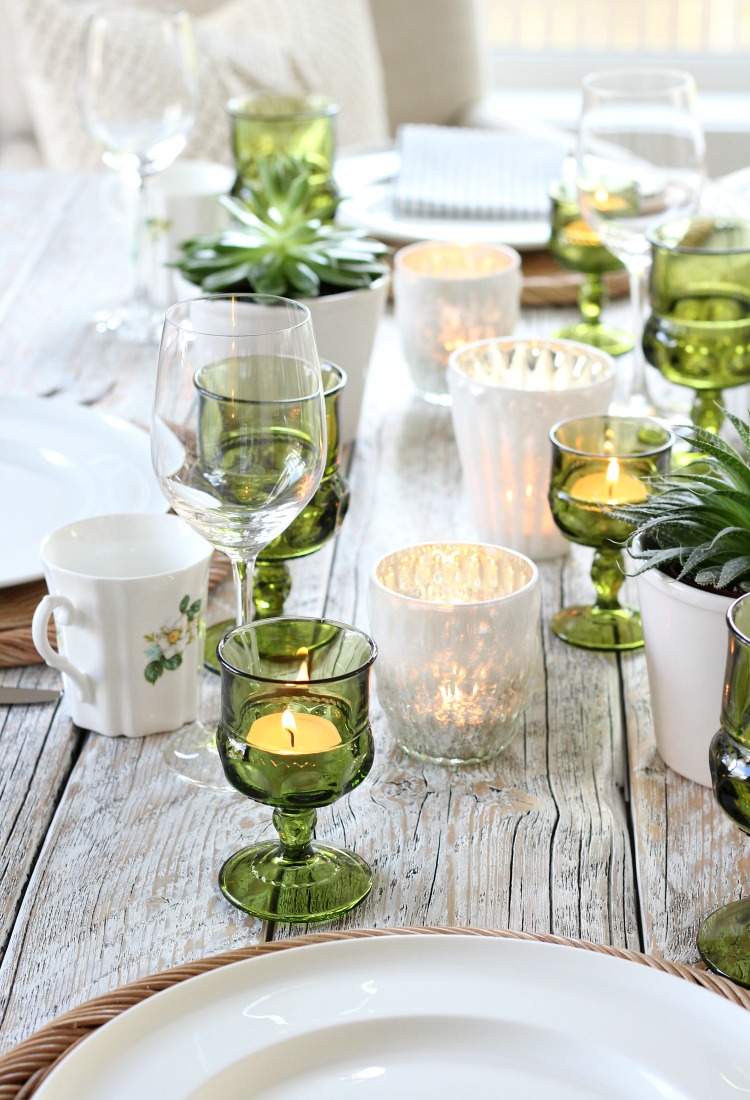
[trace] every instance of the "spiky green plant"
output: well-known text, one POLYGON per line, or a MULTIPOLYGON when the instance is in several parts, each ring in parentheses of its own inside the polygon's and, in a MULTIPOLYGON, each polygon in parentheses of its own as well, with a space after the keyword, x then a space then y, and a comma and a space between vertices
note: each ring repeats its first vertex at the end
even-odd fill
POLYGON ((309 297, 367 286, 388 270, 381 258, 390 250, 382 243, 366 237, 365 231, 333 225, 332 220, 340 200, 335 197, 322 206, 312 207, 321 192, 311 182, 312 166, 304 160, 282 155, 267 158, 259 167, 257 182, 247 186, 241 199, 226 196, 219 199, 235 221, 222 231, 185 241, 181 247, 185 257, 173 263, 188 279, 208 293, 223 291, 264 293, 296 298, 309 297))
MULTIPOLYGON (((750 591, 750 464, 747 458, 726 441, 698 427, 677 430, 678 434, 692 444, 700 454, 696 461, 655 479, 652 485, 654 492, 643 502, 614 509, 613 513, 636 527, 629 541, 631 553, 640 563, 638 573, 654 568, 663 569, 681 580, 689 579, 699 585, 736 594, 750 591)), ((750 424, 727 412, 727 416, 737 432, 745 450, 750 454, 750 424)))

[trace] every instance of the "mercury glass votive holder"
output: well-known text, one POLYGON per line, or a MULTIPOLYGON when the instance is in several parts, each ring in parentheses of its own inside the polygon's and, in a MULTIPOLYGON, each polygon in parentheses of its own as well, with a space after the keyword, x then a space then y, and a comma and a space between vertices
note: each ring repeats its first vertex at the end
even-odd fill
POLYGON ((615 389, 615 363, 606 353, 580 343, 558 340, 520 340, 500 338, 471 344, 451 354, 447 379, 453 400, 451 412, 472 521, 482 541, 515 549, 536 561, 566 554, 569 544, 553 521, 548 500, 549 474, 549 430, 559 419, 607 411, 615 389))
POLYGON ((494 757, 508 746, 518 731, 526 704, 530 676, 538 651, 540 604, 537 567, 527 557, 505 548, 475 543, 432 543, 401 549, 382 558, 371 574, 368 593, 369 624, 379 646, 377 693, 394 740, 409 754, 421 760, 447 765, 472 764, 494 757))
POLYGON ((619 604, 619 591, 623 582, 622 549, 632 530, 631 525, 610 512, 619 506, 645 501, 653 478, 668 471, 673 435, 667 428, 653 418, 604 415, 569 419, 554 425, 550 432, 552 444, 552 466, 549 500, 554 519, 563 534, 571 541, 595 549, 591 575, 597 598, 593 604, 566 608, 553 617, 551 627, 557 636, 573 645, 592 650, 630 650, 643 646, 643 636, 639 611, 619 604))
POLYGON ((262 919, 296 922, 331 920, 357 905, 370 892, 372 881, 369 865, 354 852, 312 840, 318 808, 333 803, 362 783, 373 763, 374 745, 369 719, 369 675, 377 650, 371 638, 353 627, 320 618, 265 619, 238 627, 227 633, 217 647, 221 671, 221 718, 217 734, 217 746, 227 780, 242 794, 274 808, 273 821, 280 839, 258 843, 234 853, 222 866, 218 882, 225 897, 237 907, 262 919))
POLYGON ((247 184, 258 183, 258 164, 275 155, 285 154, 304 161, 313 168, 310 182, 316 194, 314 205, 324 205, 338 194, 333 179, 333 167, 336 144, 335 122, 340 108, 330 97, 318 94, 286 95, 263 94, 229 99, 227 110, 231 124, 231 141, 237 176, 231 193, 241 196, 247 184))
POLYGON ((696 391, 691 411, 692 422, 709 431, 718 431, 723 421, 722 390, 750 382, 750 221, 730 216, 702 217, 675 219, 656 227, 649 235, 652 257, 649 291, 652 311, 643 333, 644 355, 669 381, 696 391))
POLYGON ((430 241, 415 243, 399 250, 395 255, 393 284, 396 318, 407 363, 416 389, 429 402, 446 405, 451 402, 446 374, 450 354, 467 343, 511 333, 518 319, 522 283, 520 255, 513 248, 497 244, 458 244, 430 241))

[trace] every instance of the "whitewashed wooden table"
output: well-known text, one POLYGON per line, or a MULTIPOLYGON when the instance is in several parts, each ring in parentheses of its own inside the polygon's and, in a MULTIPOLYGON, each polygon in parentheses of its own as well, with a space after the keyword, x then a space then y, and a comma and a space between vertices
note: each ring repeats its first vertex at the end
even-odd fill
MULTIPOLYGON (((710 792, 667 771, 654 750, 644 655, 593 654, 567 647, 551 634, 547 623, 562 604, 590 598, 590 552, 575 547, 568 559, 541 564, 543 625, 523 729, 509 750, 488 765, 456 770, 421 765, 394 747, 373 694, 376 761, 369 778, 351 796, 320 812, 318 836, 354 847, 374 868, 374 891, 339 927, 466 925, 555 934, 656 953, 675 961, 696 961, 695 932, 702 915, 747 890, 750 860, 748 843, 714 806, 710 792)), ((0 1051, 8 1048, 66 1009, 129 981, 180 963, 305 929, 265 926, 234 909, 219 893, 216 874, 226 855, 271 830, 269 810, 237 795, 222 795, 184 785, 163 765, 163 736, 134 741, 105 738, 74 728, 61 707, 0 707, 0 1051)), ((147 426, 155 373, 156 349, 118 347, 93 336, 86 324, 93 311, 123 296, 126 286, 126 243, 107 182, 31 173, 0 175, 0 396, 59 393, 46 399, 95 401, 95 407, 147 426)), ((369 570, 382 554, 410 542, 474 537, 465 506, 449 411, 423 404, 411 387, 392 318, 386 318, 378 335, 357 444, 350 462, 351 507, 336 545, 298 565, 288 611, 329 616, 368 629, 365 598, 369 570)), ((569 318, 570 310, 526 309, 517 331, 542 336, 569 318)), ((0 684, 54 685, 57 675, 38 665, 0 671, 0 684)), ((610 306, 610 317, 627 322, 625 305, 610 306)), ((12 537, 13 516, 2 515, 3 538, 12 537)), ((222 618, 222 600, 216 599, 212 618, 222 618)))

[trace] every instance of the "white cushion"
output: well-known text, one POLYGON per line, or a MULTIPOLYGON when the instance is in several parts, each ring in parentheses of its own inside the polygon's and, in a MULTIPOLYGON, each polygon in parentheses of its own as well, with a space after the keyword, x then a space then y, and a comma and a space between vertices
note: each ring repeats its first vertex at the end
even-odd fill
MULTIPOLYGON (((231 161, 230 130, 224 104, 231 96, 258 92, 295 93, 308 90, 329 93, 342 104, 339 142, 382 140, 387 132, 382 75, 367 0, 249 0, 233 0, 194 18, 202 106, 185 155, 227 162, 231 161)), ((26 97, 42 159, 47 167, 87 171, 100 163, 100 151, 85 131, 78 112, 77 91, 83 38, 90 5, 63 0, 13 0, 12 8, 26 97)), ((209 7, 207 0, 194 0, 188 7, 209 7)), ((130 73, 123 71, 123 85, 126 95, 130 73)))

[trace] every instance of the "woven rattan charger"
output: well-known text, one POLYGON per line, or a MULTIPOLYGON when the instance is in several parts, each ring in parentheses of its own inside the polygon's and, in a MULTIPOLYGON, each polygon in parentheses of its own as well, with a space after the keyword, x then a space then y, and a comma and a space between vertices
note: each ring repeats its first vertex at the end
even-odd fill
POLYGON ((571 946, 629 960, 678 977, 718 993, 739 1006, 750 1009, 750 992, 710 973, 633 951, 554 936, 507 931, 455 927, 447 928, 366 929, 337 932, 319 932, 235 950, 187 964, 135 982, 85 1003, 48 1024, 0 1058, 0 1100, 26 1100, 34 1095, 41 1083, 62 1058, 96 1029, 145 999, 182 981, 235 962, 305 945, 357 938, 406 934, 469 935, 515 939, 571 946))

